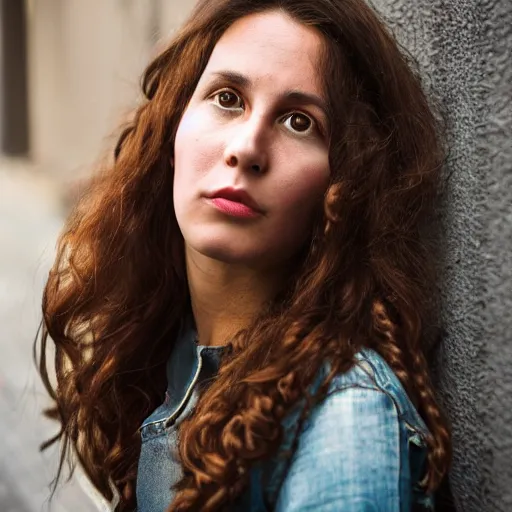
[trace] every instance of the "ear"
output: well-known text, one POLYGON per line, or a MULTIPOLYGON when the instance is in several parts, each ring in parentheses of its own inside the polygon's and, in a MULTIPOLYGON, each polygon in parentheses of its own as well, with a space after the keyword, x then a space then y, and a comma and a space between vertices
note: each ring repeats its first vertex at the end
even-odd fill
POLYGON ((173 169, 174 167, 174 158, 172 155, 170 158, 170 164, 173 169))

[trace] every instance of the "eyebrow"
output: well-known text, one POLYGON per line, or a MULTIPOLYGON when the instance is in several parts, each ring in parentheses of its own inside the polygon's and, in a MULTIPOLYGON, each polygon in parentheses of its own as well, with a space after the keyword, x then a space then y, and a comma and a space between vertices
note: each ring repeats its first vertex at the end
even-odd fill
MULTIPOLYGON (((314 94, 304 92, 295 90, 288 90, 279 96, 285 101, 298 103, 304 105, 312 104, 321 109, 326 117, 328 118, 326 102, 320 97, 314 94)), ((227 81, 242 88, 249 88, 252 84, 251 80, 247 77, 239 73, 231 71, 218 71, 211 74, 214 75, 213 76, 227 81)))

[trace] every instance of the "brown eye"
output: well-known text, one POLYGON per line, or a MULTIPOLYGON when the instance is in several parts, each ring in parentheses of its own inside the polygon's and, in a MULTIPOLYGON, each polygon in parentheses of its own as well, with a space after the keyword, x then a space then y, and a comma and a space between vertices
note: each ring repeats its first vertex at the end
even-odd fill
POLYGON ((288 119, 289 125, 294 131, 301 132, 305 132, 309 130, 312 126, 312 122, 310 118, 302 114, 298 113, 295 113, 290 115, 288 119))
POLYGON ((230 91, 223 91, 217 94, 218 102, 219 105, 224 108, 241 108, 241 100, 237 95, 230 91))

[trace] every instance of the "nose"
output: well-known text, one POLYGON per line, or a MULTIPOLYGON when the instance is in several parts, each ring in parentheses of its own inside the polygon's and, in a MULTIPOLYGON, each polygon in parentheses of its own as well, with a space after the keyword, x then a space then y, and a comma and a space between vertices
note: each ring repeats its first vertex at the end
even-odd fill
POLYGON ((264 138, 265 129, 261 120, 256 121, 246 122, 243 127, 239 125, 235 128, 235 132, 228 142, 225 148, 224 157, 225 162, 229 167, 236 168, 240 168, 241 170, 258 174, 264 174, 268 169, 268 156, 264 138))

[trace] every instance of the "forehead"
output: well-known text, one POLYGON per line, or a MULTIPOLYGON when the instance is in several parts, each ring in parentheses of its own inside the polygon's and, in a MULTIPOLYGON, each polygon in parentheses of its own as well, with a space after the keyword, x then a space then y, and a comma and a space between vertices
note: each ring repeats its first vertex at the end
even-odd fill
POLYGON ((322 95, 322 83, 320 73, 320 60, 323 44, 322 36, 313 28, 301 24, 282 11, 271 11, 247 16, 238 20, 227 30, 216 44, 204 73, 206 75, 222 70, 234 71, 247 76, 256 87, 268 85, 274 88, 299 89, 304 92, 322 95))

